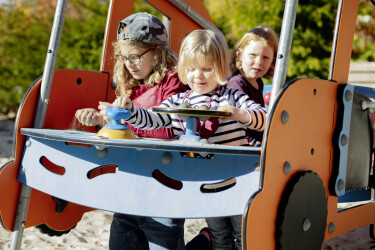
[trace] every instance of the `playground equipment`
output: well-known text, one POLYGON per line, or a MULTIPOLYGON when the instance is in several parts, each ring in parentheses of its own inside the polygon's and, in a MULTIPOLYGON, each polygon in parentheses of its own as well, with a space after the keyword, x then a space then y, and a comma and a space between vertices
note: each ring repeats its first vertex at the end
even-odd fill
POLYGON ((111 107, 107 108, 105 112, 107 117, 113 121, 109 123, 99 130, 97 134, 99 138, 108 139, 134 139, 135 137, 134 133, 124 124, 121 123, 121 119, 126 119, 130 117, 130 112, 126 110, 122 110, 118 108, 111 107))
MULTIPOLYGON (((243 214, 243 249, 319 249, 323 241, 357 228, 374 224, 375 207, 371 194, 374 182, 372 173, 374 106, 374 89, 347 85, 354 30, 359 0, 339 0, 329 79, 296 79, 281 88, 285 80, 298 1, 286 1, 284 16, 266 127, 262 148, 210 145, 195 141, 167 141, 141 138, 120 140, 97 138, 96 131, 86 132, 71 130, 75 111, 80 108, 97 106, 99 101, 114 101, 114 90, 111 83, 113 62, 111 56, 118 22, 130 14, 135 0, 110 2, 103 56, 100 73, 77 70, 54 70, 54 62, 56 58, 67 1, 59 0, 58 4, 43 78, 38 79, 27 92, 18 112, 14 135, 14 160, 0 168, 0 213, 3 226, 13 232, 12 249, 20 249, 23 228, 37 226, 51 234, 66 233, 78 223, 84 213, 93 209, 100 209, 123 213, 148 216, 186 218, 226 216, 243 214), (339 200, 347 200, 350 195, 351 201, 368 200, 361 205, 345 210, 337 210, 339 200), (200 158, 185 157, 186 152, 212 155, 200 158), (143 195, 141 204, 137 196, 140 191, 143 195), (152 202, 153 206, 143 206, 145 202, 152 202)), ((197 0, 189 1, 189 8, 180 0, 148 0, 151 4, 170 19, 169 31, 172 50, 178 51, 179 43, 187 32, 200 28, 216 29, 203 4, 197 0), (184 29, 178 27, 183 22, 184 29)))

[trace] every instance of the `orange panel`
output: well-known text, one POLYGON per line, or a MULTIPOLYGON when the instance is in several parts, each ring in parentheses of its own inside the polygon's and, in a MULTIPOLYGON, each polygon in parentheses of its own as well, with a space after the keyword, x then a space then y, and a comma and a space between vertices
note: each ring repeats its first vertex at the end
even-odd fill
MULTIPOLYGON (((50 102, 46 116, 45 128, 66 129, 71 128, 72 119, 76 110, 83 107, 91 107, 96 108, 99 100, 105 100, 108 81, 108 75, 104 73, 74 70, 57 70, 55 73, 50 96, 50 102)), ((12 231, 14 223, 15 216, 21 184, 17 180, 18 173, 25 141, 25 137, 20 132, 20 128, 28 128, 33 127, 33 122, 39 96, 41 79, 39 80, 28 92, 20 109, 16 123, 17 129, 16 140, 15 157, 14 161, 4 165, 0 172, 0 211, 3 224, 7 230, 12 231)), ((50 196, 33 189, 31 195, 26 227, 29 227, 44 223, 57 230, 66 230, 71 228, 78 223, 84 212, 92 210, 91 208, 84 207, 70 202, 61 214, 56 214, 55 209, 55 204, 50 196)))
POLYGON ((48 106, 44 127, 46 128, 65 129, 73 127, 74 115, 77 109, 86 108, 97 108, 99 104, 99 101, 106 101, 106 91, 108 83, 108 74, 96 72, 76 70, 57 70, 54 76, 53 87, 50 94, 50 103, 48 106))
POLYGON ((17 180, 18 172, 21 160, 23 149, 25 142, 25 137, 19 133, 21 127, 32 127, 36 107, 40 88, 41 79, 35 83, 35 84, 24 99, 24 104, 20 107, 16 124, 17 128, 15 154, 15 159, 2 167, 0 174, 0 212, 2 221, 4 226, 7 230, 12 231, 17 208, 18 199, 21 187, 21 184, 17 180))
MULTIPOLYGON (((338 83, 321 80, 309 79, 300 79, 287 88, 279 97, 274 109, 269 113, 271 121, 268 128, 262 156, 262 165, 263 177, 261 181, 262 188, 249 205, 245 212, 246 218, 246 249, 275 249, 275 241, 276 219, 281 198, 286 186, 292 177, 299 172, 310 170, 318 174, 326 190, 327 202, 327 226, 324 241, 352 230, 374 223, 375 215, 375 203, 365 205, 340 212, 337 212, 338 198, 330 194, 328 189, 329 181, 332 173, 333 155, 332 138, 336 124, 337 110, 337 97, 338 83), (283 169, 284 162, 289 162, 292 169, 289 174, 284 174, 283 169), (285 110, 289 115, 289 121, 283 125, 281 118, 285 110), (328 226, 332 221, 337 229, 332 233, 328 233, 328 226)), ((306 194, 306 200, 309 196, 315 194, 306 194)))
POLYGON ((247 212, 246 239, 247 249, 275 249, 275 226, 279 203, 286 185, 293 175, 300 171, 312 170, 322 179, 328 195, 328 185, 332 160, 332 137, 335 125, 336 107, 336 95, 338 84, 322 80, 308 79, 300 79, 286 89, 282 95, 269 119, 272 119, 268 130, 267 139, 263 153, 262 164, 263 177, 262 182, 262 189, 255 197, 247 212), (287 160, 293 169, 287 176, 283 171, 283 165, 287 160), (283 110, 289 113, 289 120, 286 124, 282 123, 281 118, 283 110))
POLYGON ((326 230, 325 240, 332 238, 344 233, 375 223, 375 203, 371 203, 357 207, 346 210, 339 213, 337 211, 337 197, 329 197, 328 202, 329 200, 329 213, 327 219, 327 228, 330 222, 334 223, 336 230, 331 234, 326 230))
POLYGON ((340 18, 339 31, 337 41, 337 46, 335 56, 332 80, 336 81, 340 83, 347 83, 348 79, 351 56, 353 44, 353 40, 357 15, 359 4, 359 0, 344 0, 342 7, 342 13, 340 18))

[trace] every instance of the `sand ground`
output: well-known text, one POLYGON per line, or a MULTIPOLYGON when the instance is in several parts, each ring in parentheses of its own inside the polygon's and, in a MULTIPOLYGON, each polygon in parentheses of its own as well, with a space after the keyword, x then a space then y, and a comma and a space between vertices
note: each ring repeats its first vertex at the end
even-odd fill
MULTIPOLYGON (((53 237, 40 233, 38 229, 34 228, 25 229, 21 248, 30 250, 51 249, 59 250, 74 249, 86 249, 95 250, 108 249, 109 230, 112 219, 113 213, 109 212, 96 210, 92 212, 86 213, 76 227, 67 234, 59 237, 53 237)), ((356 250, 375 249, 375 242, 369 236, 369 227, 367 226, 339 236, 323 243, 322 249, 343 250, 356 250)), ((0 117, 0 167, 11 159, 12 137, 14 121, 5 117, 0 117)), ((187 219, 185 223, 185 241, 189 241, 206 225, 204 219, 187 219)), ((9 249, 11 240, 11 232, 7 231, 0 226, 0 249, 9 249)))

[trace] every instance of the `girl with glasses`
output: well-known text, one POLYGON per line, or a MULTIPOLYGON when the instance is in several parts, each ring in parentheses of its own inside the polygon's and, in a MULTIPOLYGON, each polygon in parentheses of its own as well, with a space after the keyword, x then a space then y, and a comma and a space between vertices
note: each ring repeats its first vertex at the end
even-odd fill
MULTIPOLYGON (((168 38, 166 28, 158 18, 147 13, 136 13, 126 18, 119 23, 117 35, 117 40, 114 44, 115 63, 113 80, 116 84, 116 96, 129 98, 140 107, 147 108, 158 105, 170 96, 186 90, 185 85, 181 83, 173 68, 177 62, 177 58, 168 45, 168 38)), ((175 250, 184 249, 184 219, 155 218, 114 213, 112 225, 111 223, 109 249, 170 249, 175 250)), ((79 122, 87 126, 103 126, 108 122, 104 111, 111 103, 100 102, 97 109, 82 109, 77 111, 75 115, 79 122)), ((155 130, 139 130, 127 124, 138 137, 146 137, 168 139, 175 137, 172 129, 163 128, 155 130)), ((123 199, 127 199, 125 193, 123 199)))

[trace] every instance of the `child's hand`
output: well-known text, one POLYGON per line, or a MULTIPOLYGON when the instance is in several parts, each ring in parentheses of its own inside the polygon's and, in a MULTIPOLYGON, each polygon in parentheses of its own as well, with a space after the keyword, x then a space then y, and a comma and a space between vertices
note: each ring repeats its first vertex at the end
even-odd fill
POLYGON ((112 104, 107 102, 100 102, 99 100, 98 110, 99 108, 100 114, 102 117, 105 123, 109 123, 110 121, 110 119, 106 116, 105 111, 107 108, 112 106, 112 104))
POLYGON ((107 102, 103 102, 99 101, 99 103, 98 107, 99 111, 101 111, 107 109, 107 108, 112 106, 112 104, 107 102))
POLYGON ((87 108, 85 109, 80 109, 76 111, 75 116, 78 121, 82 124, 86 126, 94 126, 99 125, 102 121, 102 119, 98 111, 92 108, 87 108))
POLYGON ((223 118, 219 118, 225 121, 228 120, 235 120, 243 124, 245 124, 249 123, 250 117, 247 111, 243 109, 237 108, 233 106, 229 105, 224 105, 226 106, 220 106, 218 109, 218 111, 224 111, 232 113, 228 116, 223 118))
POLYGON ((118 98, 112 103, 113 107, 117 107, 129 110, 132 109, 133 104, 130 98, 123 96, 118 98))
POLYGON ((237 111, 233 110, 236 109, 236 108, 230 105, 226 105, 224 106, 220 106, 218 109, 218 111, 230 112, 231 114, 228 116, 220 118, 221 119, 225 121, 228 120, 235 120, 233 116, 233 113, 237 111))

